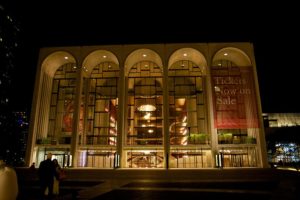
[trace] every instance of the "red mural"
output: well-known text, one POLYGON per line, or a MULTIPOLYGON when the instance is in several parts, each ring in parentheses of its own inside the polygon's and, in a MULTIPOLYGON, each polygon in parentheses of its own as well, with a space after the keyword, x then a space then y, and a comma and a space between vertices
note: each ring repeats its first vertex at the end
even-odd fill
MULTIPOLYGON (((69 102, 65 104, 63 119, 62 131, 65 132, 72 132, 72 126, 73 128, 72 122, 73 124, 74 107, 74 102, 72 99, 71 101, 67 101, 69 102)), ((83 113, 84 109, 82 104, 80 108, 80 114, 79 131, 82 132, 83 130, 83 113)))
POLYGON ((73 101, 69 101, 69 102, 65 104, 65 113, 63 117, 63 125, 62 130, 65 132, 71 132, 72 130, 73 115, 74 109, 73 101))
POLYGON ((253 71, 252 67, 232 67, 228 68, 220 67, 212 67, 211 76, 213 91, 214 118, 215 122, 215 128, 230 129, 256 128, 259 126, 258 120, 258 116, 256 98, 253 75, 253 71))

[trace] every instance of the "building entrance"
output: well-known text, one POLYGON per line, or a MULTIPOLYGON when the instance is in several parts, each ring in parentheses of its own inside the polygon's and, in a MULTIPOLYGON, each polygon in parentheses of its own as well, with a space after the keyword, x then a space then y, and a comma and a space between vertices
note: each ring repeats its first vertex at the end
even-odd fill
POLYGON ((127 167, 132 168, 162 168, 163 166, 163 152, 147 151, 139 151, 137 152, 128 152, 127 155, 127 167))

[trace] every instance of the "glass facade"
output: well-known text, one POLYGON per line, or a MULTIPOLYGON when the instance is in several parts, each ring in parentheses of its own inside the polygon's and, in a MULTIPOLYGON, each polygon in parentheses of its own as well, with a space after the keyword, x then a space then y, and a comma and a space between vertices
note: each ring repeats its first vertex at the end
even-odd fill
MULTIPOLYGON (((264 136, 260 125, 259 104, 257 96, 257 80, 252 76, 255 68, 247 55, 236 47, 219 47, 215 44, 209 48, 215 48, 215 53, 208 55, 201 53, 207 51, 210 44, 199 44, 198 48, 191 48, 186 45, 156 45, 152 46, 141 45, 134 49, 129 45, 120 46, 103 47, 99 46, 97 51, 90 47, 79 47, 87 52, 82 63, 77 63, 78 59, 70 54, 75 49, 61 50, 53 53, 41 52, 46 58, 40 62, 41 73, 37 79, 36 100, 36 106, 32 109, 37 119, 31 121, 32 130, 31 134, 32 144, 27 151, 27 158, 29 163, 34 162, 38 163, 43 160, 48 152, 52 152, 62 165, 66 167, 99 168, 198 168, 231 167, 264 167, 264 136), (225 53, 232 56, 226 58, 225 53)), ((241 44, 241 47, 253 48, 248 44, 241 44)))
POLYGON ((146 167, 151 168, 159 168, 163 167, 163 152, 156 149, 163 149, 163 92, 162 70, 156 63, 149 61, 140 61, 131 67, 128 75, 127 104, 127 133, 126 146, 128 150, 126 152, 126 166, 130 168, 142 168, 146 167), (155 147, 155 149, 147 150, 144 149, 145 145, 147 147, 155 147), (132 148, 135 148, 134 152, 132 148))
MULTIPOLYGON (((80 111, 80 121, 83 121, 82 126, 80 124, 79 131, 80 137, 78 142, 81 146, 78 156, 79 160, 76 166, 81 167, 113 168, 117 141, 117 134, 118 120, 117 116, 118 110, 118 84, 119 70, 117 65, 112 62, 101 62, 92 69, 90 76, 84 79, 81 102, 80 111)), ((87 71, 89 70, 85 69, 83 70, 87 71)))
POLYGON ((62 66, 56 71, 53 79, 51 97, 50 105, 49 120, 47 138, 43 139, 41 142, 45 144, 50 143, 70 144, 71 140, 71 137, 73 122, 74 107, 76 80, 76 69, 72 63, 69 63, 62 66))
POLYGON ((211 167, 210 148, 208 146, 210 143, 210 135, 207 126, 206 95, 205 80, 206 80, 205 76, 199 66, 188 60, 179 60, 170 67, 168 73, 169 95, 169 128, 171 152, 170 155, 170 168, 204 168, 211 167), (183 150, 179 150, 180 147, 190 148, 183 150))

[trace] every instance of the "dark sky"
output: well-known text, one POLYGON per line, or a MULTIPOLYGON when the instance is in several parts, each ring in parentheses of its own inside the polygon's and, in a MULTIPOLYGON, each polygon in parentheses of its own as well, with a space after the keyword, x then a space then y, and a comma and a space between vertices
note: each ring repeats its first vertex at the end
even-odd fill
MULTIPOLYGON (((39 47, 56 46, 99 45, 106 44, 160 43, 213 42, 252 42, 254 46, 262 103, 263 112, 300 112, 300 96, 298 87, 300 79, 299 72, 300 62, 298 61, 300 44, 299 37, 299 17, 296 10, 297 6, 280 4, 264 7, 253 5, 237 5, 240 7, 231 7, 211 5, 188 5, 183 2, 179 5, 172 7, 160 5, 152 5, 148 2, 144 2, 136 7, 125 6, 116 4, 106 5, 101 2, 97 4, 87 1, 83 4, 77 4, 73 0, 72 4, 52 1, 42 1, 38 4, 32 5, 22 2, 15 2, 11 0, 8 6, 20 22, 22 34, 17 77, 14 78, 22 81, 22 83, 16 81, 14 87, 20 91, 24 97, 27 107, 31 102, 39 47)), ((15 98, 14 102, 22 108, 23 104, 18 103, 19 99, 15 98)))

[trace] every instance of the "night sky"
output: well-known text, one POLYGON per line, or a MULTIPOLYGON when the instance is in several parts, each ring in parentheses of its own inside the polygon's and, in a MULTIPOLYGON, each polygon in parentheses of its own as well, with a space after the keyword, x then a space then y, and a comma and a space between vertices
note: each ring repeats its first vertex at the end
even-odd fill
POLYGON ((18 97, 14 97, 13 102, 17 108, 31 107, 32 94, 39 48, 51 46, 67 46, 117 44, 160 43, 221 42, 252 42, 254 46, 262 103, 262 112, 300 112, 299 75, 300 62, 298 61, 300 44, 299 37, 299 14, 294 10, 298 7, 291 5, 274 5, 266 7, 254 7, 257 5, 238 5, 239 7, 208 6, 179 4, 175 7, 150 4, 150 1, 128 8, 118 4, 106 5, 101 2, 77 5, 74 1, 70 4, 52 1, 42 1, 38 4, 30 5, 23 2, 16 2, 12 1, 6 5, 19 22, 21 27, 20 50, 18 57, 17 71, 13 83, 13 89, 19 91, 18 97), (25 103, 19 103, 21 95, 25 103))

